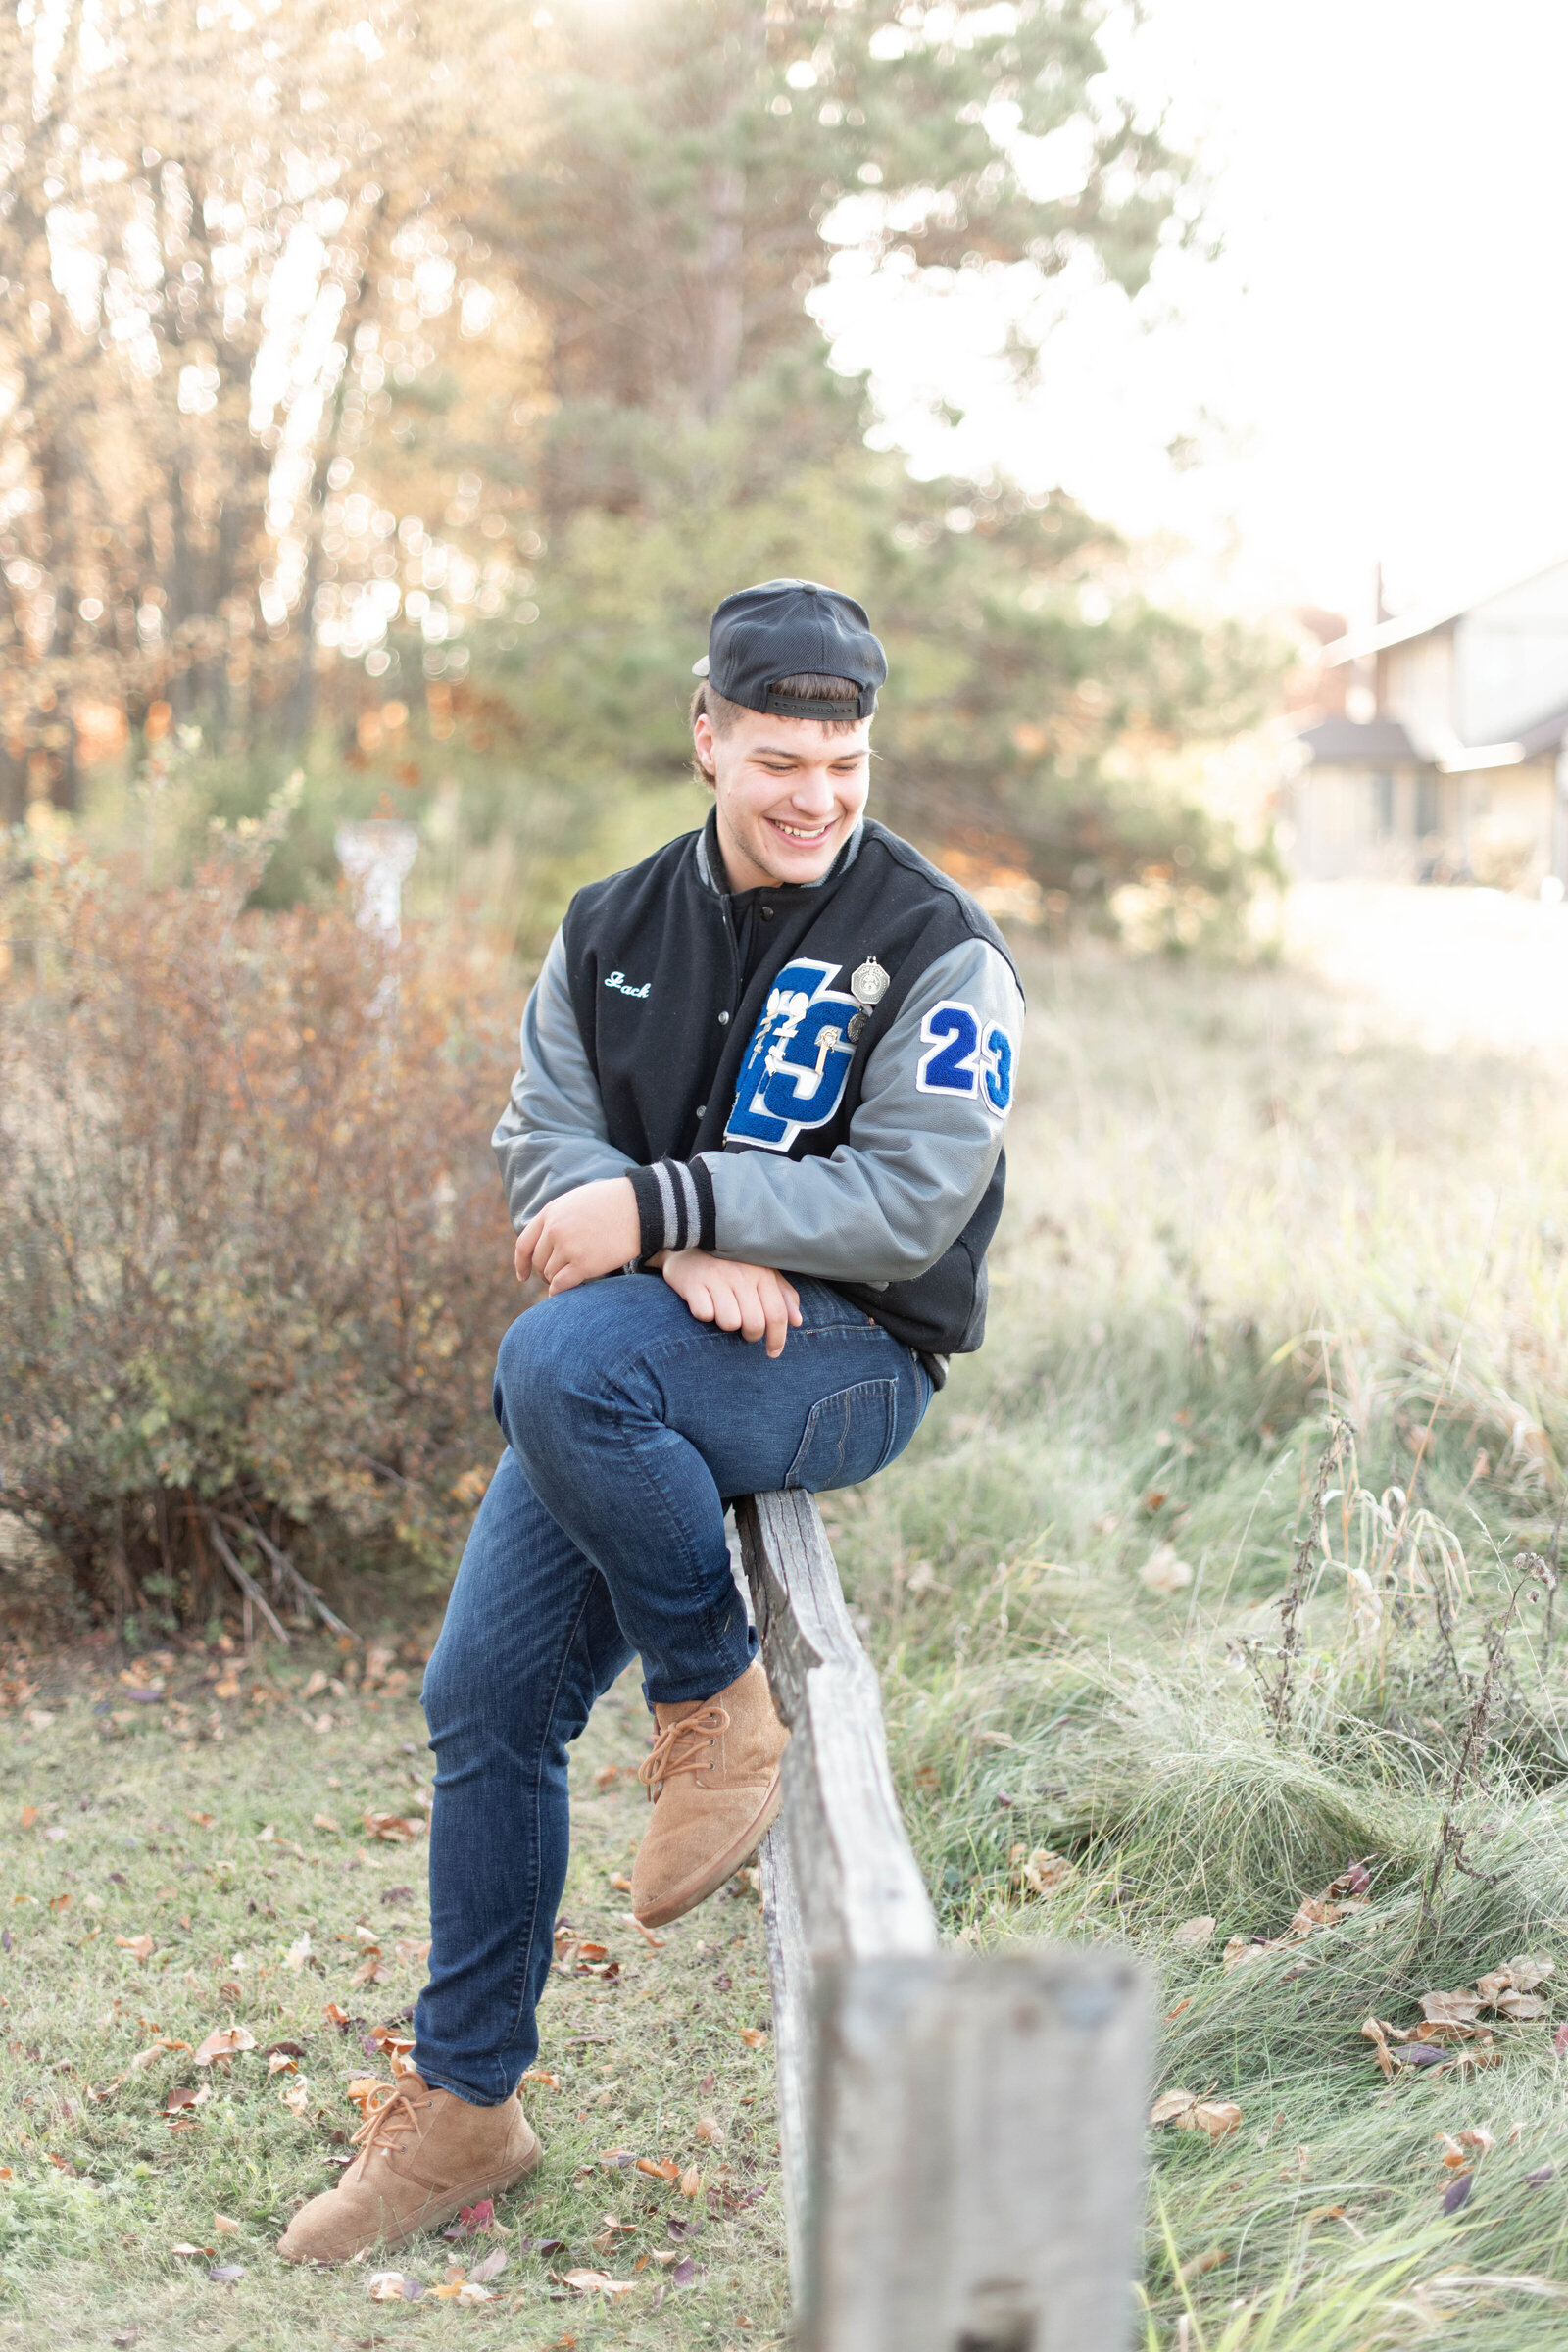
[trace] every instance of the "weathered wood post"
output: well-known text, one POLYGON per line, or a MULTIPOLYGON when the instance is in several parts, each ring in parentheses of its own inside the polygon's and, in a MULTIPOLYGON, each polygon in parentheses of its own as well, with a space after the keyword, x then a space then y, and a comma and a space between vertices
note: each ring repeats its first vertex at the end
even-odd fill
POLYGON ((891 1786, 876 1675, 850 1625, 830 1548, 812 1496, 793 1492, 753 1497, 736 1506, 743 1557, 775 1701, 793 1736, 785 1757, 785 1807, 761 1853, 797 2342, 801 2352, 1122 2352, 1130 2333, 1152 2018, 1149 1982, 1127 1956, 1055 1946, 1016 1959, 945 1952, 891 1786))

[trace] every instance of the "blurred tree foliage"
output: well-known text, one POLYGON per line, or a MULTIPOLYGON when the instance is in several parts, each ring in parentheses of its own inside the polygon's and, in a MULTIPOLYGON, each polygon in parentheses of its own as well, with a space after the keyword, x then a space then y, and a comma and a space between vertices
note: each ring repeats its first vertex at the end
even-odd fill
MULTIPOLYGON (((33 17, 2 0, 0 74, 0 562, 5 662, 0 724, 0 814, 75 797, 78 749, 200 728, 220 805, 254 806, 302 740, 314 782, 300 853, 273 865, 273 882, 327 855, 333 808, 382 796, 434 823, 457 779, 470 834, 529 825, 585 833, 628 778, 672 783, 686 762, 683 705, 712 601, 742 580, 794 571, 859 593, 889 642, 894 675, 877 733, 883 807, 943 854, 1091 902, 1152 865, 1210 899, 1232 898, 1249 862, 1228 833, 1159 785, 1173 748, 1249 722, 1271 676, 1270 651, 1247 633, 1170 612, 1145 594, 1130 553, 1062 496, 1030 502, 1004 483, 922 482, 868 445, 865 387, 834 375, 811 305, 833 270, 893 270, 936 294, 977 270, 1026 289, 1072 270, 1138 291, 1161 246, 1196 233, 1187 164, 1117 97, 1101 49, 1102 0, 886 7, 863 0, 570 0, 525 17, 488 0, 450 0, 439 14, 331 0, 132 0, 107 32, 83 0, 33 17)), ((1022 334, 1007 355, 1021 377, 1051 364, 1022 334)))

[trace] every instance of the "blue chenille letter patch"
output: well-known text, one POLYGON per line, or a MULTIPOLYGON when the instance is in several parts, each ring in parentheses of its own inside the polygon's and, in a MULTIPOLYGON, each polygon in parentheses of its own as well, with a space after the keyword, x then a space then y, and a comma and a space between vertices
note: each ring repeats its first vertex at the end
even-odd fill
POLYGON ((751 1040, 740 1072, 725 1138, 787 1153, 801 1132, 826 1124, 839 1109, 855 1051, 845 1035, 858 1008, 855 997, 828 987, 840 965, 797 958, 780 970, 751 1040))

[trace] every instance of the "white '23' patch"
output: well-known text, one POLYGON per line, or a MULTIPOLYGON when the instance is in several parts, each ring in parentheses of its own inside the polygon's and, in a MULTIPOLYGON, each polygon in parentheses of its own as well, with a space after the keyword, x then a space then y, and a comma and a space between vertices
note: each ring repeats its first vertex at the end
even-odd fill
POLYGON ((915 1080, 919 1092, 980 1099, 997 1117, 1005 1117, 1012 1101, 1014 1051, 1011 1035, 1000 1021, 983 1022, 973 1006, 958 1001, 945 1001, 927 1010, 921 1025, 921 1040, 929 1050, 920 1056, 915 1080))

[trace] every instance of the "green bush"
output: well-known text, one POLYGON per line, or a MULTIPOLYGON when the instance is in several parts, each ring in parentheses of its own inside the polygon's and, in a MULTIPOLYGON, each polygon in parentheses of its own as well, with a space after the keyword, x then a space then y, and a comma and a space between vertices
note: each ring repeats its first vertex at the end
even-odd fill
POLYGON ((35 951, 0 993, 0 1514, 22 1521, 69 1573, 86 1611, 172 1622, 209 1613, 235 1581, 223 1551, 297 1601, 306 1597, 279 1558, 329 1584, 345 1568, 449 1564, 494 1448, 487 1391, 496 1343, 516 1305, 507 1218, 485 1141, 509 1080, 513 988, 483 951, 418 935, 389 953, 343 902, 278 915, 244 911, 282 819, 215 833, 188 886, 148 891, 133 874, 69 849, 12 887, 0 933, 30 935, 35 951))

